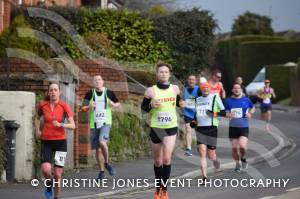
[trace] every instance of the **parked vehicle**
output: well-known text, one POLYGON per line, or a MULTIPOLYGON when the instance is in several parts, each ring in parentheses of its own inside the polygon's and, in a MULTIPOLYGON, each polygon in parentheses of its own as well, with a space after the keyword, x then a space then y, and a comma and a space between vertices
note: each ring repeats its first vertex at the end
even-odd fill
POLYGON ((264 82, 266 78, 266 69, 264 66, 258 73, 253 80, 253 81, 246 86, 246 91, 248 95, 254 104, 255 103, 258 101, 258 97, 256 96, 257 92, 263 88, 264 86, 264 82))

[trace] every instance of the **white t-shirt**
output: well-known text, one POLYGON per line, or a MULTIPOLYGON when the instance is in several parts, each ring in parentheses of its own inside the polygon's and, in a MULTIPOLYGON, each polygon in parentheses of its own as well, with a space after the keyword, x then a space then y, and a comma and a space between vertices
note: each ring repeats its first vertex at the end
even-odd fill
POLYGON ((218 112, 225 109, 223 104, 222 101, 218 95, 213 94, 209 94, 209 95, 205 97, 203 96, 196 98, 196 114, 198 126, 212 126, 213 122, 213 118, 209 113, 208 115, 209 110, 211 113, 213 110, 213 102, 214 96, 216 96, 215 101, 216 105, 218 108, 218 112))

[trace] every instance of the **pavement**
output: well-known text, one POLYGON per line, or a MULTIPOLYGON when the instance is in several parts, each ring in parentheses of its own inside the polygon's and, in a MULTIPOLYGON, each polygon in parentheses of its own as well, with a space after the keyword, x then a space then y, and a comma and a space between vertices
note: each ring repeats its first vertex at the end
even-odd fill
POLYGON ((273 104, 275 105, 272 105, 273 110, 275 110, 287 112, 294 113, 300 113, 300 107, 298 106, 290 106, 277 104, 273 104))
MULTIPOLYGON (((150 189, 154 187, 154 181, 153 162, 151 158, 146 158, 140 160, 116 163, 113 165, 117 172, 117 175, 113 177, 107 175, 107 179, 100 185, 93 184, 92 180, 96 178, 99 172, 94 169, 77 170, 64 175, 63 177, 66 181, 66 185, 62 190, 62 198, 68 199, 95 198, 100 198, 118 194, 123 194, 129 192, 145 190, 150 189), (75 183, 77 179, 78 184, 75 183), (116 186, 113 184, 116 182, 116 186)), ((249 149, 247 155, 247 159, 250 167, 260 162, 265 161, 272 166, 279 164, 274 155, 285 149, 292 146, 292 142, 274 129, 270 134, 264 130, 264 123, 257 120, 252 120, 249 138, 249 149)), ((175 149, 172 162, 172 170, 171 177, 175 179, 180 179, 199 178, 201 174, 200 171, 200 159, 196 151, 195 147, 193 147, 193 156, 188 157, 184 155, 184 150, 179 147, 175 149)), ((218 158, 221 162, 221 170, 216 172, 213 168, 211 162, 208 160, 208 171, 210 176, 229 170, 233 170, 235 165, 231 156, 231 146, 228 137, 228 120, 222 117, 220 124, 217 151, 218 158)), ((13 193, 21 191, 24 198, 42 198, 43 187, 40 182, 39 186, 34 187, 29 184, 4 184, 0 185, 0 192, 2 196, 7 196, 7 198, 14 198, 13 193)))

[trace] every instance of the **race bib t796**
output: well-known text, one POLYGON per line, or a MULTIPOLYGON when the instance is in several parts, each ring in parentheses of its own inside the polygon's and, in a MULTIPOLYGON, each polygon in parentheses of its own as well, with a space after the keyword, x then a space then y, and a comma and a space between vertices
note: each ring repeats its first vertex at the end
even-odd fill
POLYGON ((172 120, 172 117, 170 113, 168 112, 158 112, 157 115, 157 124, 161 126, 166 126, 170 124, 171 124, 172 120))

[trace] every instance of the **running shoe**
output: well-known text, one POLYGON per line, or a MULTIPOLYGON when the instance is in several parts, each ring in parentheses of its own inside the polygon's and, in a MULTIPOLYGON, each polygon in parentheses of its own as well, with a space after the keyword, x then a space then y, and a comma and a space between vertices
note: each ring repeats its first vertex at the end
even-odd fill
POLYGON ((234 171, 239 173, 240 171, 241 173, 241 165, 238 163, 236 163, 236 167, 235 167, 234 171))
POLYGON ((247 169, 248 168, 248 164, 246 158, 241 158, 242 168, 243 169, 247 169))
POLYGON ((46 199, 51 199, 53 194, 52 187, 52 185, 47 187, 46 188, 44 192, 44 195, 46 199))
POLYGON ((187 156, 192 156, 193 155, 191 149, 188 148, 186 149, 184 154, 187 156))
POLYGON ((105 175, 104 171, 100 171, 96 180, 98 180, 96 181, 104 179, 105 175))
POLYGON ((205 185, 208 179, 207 177, 203 177, 202 180, 203 181, 199 184, 201 185, 205 185))
POLYGON ((110 175, 113 176, 117 173, 116 172, 110 164, 107 164, 106 167, 107 170, 110 175))

